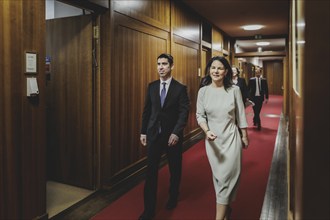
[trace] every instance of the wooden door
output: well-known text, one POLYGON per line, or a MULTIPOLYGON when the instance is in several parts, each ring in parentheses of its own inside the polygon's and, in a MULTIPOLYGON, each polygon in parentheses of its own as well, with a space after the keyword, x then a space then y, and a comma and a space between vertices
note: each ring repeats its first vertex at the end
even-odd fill
POLYGON ((267 78, 269 90, 269 94, 278 95, 283 95, 283 61, 276 60, 274 61, 264 61, 263 66, 264 64, 264 69, 265 77, 267 78))
POLYGON ((94 189, 93 172, 93 108, 93 77, 92 54, 93 45, 92 30, 92 18, 91 15, 47 20, 46 24, 47 31, 46 44, 46 54, 50 59, 50 71, 47 75, 47 167, 48 179, 68 184, 90 189, 94 189))
POLYGON ((204 77, 206 73, 205 74, 205 69, 208 62, 211 58, 211 53, 210 49, 202 47, 204 48, 202 48, 201 57, 201 77, 204 77))

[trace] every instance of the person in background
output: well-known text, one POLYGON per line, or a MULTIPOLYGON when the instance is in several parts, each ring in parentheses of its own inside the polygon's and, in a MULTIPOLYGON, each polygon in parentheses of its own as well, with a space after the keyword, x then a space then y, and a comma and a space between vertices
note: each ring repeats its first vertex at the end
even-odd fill
POLYGON ((261 124, 260 113, 262 108, 263 102, 267 103, 269 98, 268 89, 268 84, 266 79, 261 77, 261 69, 258 67, 256 67, 255 72, 255 77, 250 78, 248 85, 249 94, 251 99, 255 105, 253 107, 254 115, 253 120, 253 124, 255 127, 256 125, 258 130, 261 130, 261 124))
POLYGON ((182 168, 182 156, 183 130, 187 123, 190 105, 186 87, 174 79, 171 74, 174 65, 173 58, 170 54, 160 54, 157 59, 157 68, 160 79, 152 82, 148 85, 142 117, 142 125, 140 139, 142 145, 147 147, 147 167, 145 184, 144 189, 144 210, 139 219, 141 220, 152 219, 155 214, 157 193, 158 171, 161 155, 165 152, 167 156, 170 174, 169 199, 165 207, 170 210, 177 206, 182 168))
POLYGON ((196 116, 198 124, 204 132, 206 137, 205 142, 207 156, 211 167, 216 197, 216 220, 229 219, 231 211, 230 203, 234 200, 238 188, 241 171, 241 166, 242 148, 247 148, 249 143, 247 129, 248 126, 246 121, 245 110, 242 100, 242 96, 239 87, 232 85, 232 69, 228 62, 224 57, 216 56, 209 60, 206 69, 210 72, 206 75, 209 79, 206 84, 199 89, 198 94, 196 108, 196 116), (239 128, 241 129, 243 135, 240 135, 239 128))
POLYGON ((240 72, 238 68, 236 67, 232 67, 233 76, 232 79, 233 84, 239 87, 242 95, 243 104, 248 103, 249 99, 248 100, 249 95, 247 85, 245 79, 240 77, 240 72))

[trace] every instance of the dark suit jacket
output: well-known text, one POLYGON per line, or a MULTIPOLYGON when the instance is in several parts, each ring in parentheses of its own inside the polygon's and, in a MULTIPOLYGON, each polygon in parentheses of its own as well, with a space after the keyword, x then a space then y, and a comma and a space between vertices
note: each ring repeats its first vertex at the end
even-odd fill
MULTIPOLYGON (((263 101, 265 97, 267 100, 269 97, 268 91, 268 87, 267 80, 263 78, 261 78, 261 88, 260 95, 263 101)), ((255 96, 256 88, 256 77, 252 77, 254 78, 250 78, 248 85, 248 87, 250 94, 250 98, 253 102, 255 96)))
POLYGON ((172 79, 165 100, 163 107, 161 107, 160 98, 160 80, 155 81, 150 83, 148 86, 147 92, 145 100, 145 104, 142 116, 142 125, 141 134, 146 134, 148 141, 154 140, 158 135, 159 131, 159 127, 161 127, 161 133, 170 136, 172 133, 177 135, 182 142, 183 136, 183 131, 188 119, 189 111, 189 99, 187 93, 187 87, 181 84, 173 78, 172 79))
POLYGON ((238 77, 237 82, 237 84, 235 85, 239 86, 242 96, 243 102, 245 104, 246 99, 249 97, 248 88, 246 84, 246 82, 244 78, 242 78, 238 77))

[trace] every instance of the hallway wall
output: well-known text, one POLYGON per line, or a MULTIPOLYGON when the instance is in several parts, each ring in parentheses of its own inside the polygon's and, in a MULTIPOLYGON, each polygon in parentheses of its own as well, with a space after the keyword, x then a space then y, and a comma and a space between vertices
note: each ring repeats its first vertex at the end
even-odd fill
POLYGON ((36 219, 45 217, 46 202, 45 161, 45 73, 45 1, 34 1, 16 0, 14 1, 0 1, 0 105, 0 213, 0 219, 36 219), (25 74, 25 52, 32 52, 37 54, 37 73, 25 74), (39 96, 32 98, 27 98, 26 91, 27 82, 26 77, 36 77, 39 89, 39 96))
MULTIPOLYGON (((203 45, 201 30, 203 18, 183 5, 181 1, 166 0, 162 1, 133 1, 137 4, 125 5, 125 1, 111 1, 111 10, 99 17, 100 24, 99 65, 95 80, 98 87, 92 94, 96 97, 94 109, 97 115, 94 133, 95 137, 97 164, 99 172, 96 176, 99 187, 112 187, 131 175, 141 172, 145 166, 146 150, 140 146, 139 138, 141 114, 147 83, 158 78, 156 70, 156 57, 163 52, 173 53, 175 61, 174 77, 188 86, 188 90, 191 101, 191 110, 187 127, 185 131, 185 141, 188 142, 199 133, 195 118, 195 102, 200 78, 198 74, 201 63, 201 49, 203 45)), ((46 130, 45 125, 45 45, 45 3, 41 1, 0 1, 0 92, 0 159, 1 163, 0 176, 0 219, 39 219, 46 218, 45 169, 46 130), (38 57, 37 74, 25 74, 24 51, 36 52, 38 57), (26 79, 30 76, 36 76, 40 92, 38 98, 27 99, 26 94, 26 79)), ((329 219, 329 116, 329 100, 327 96, 329 80, 329 22, 329 1, 318 0, 312 1, 299 1, 297 21, 304 20, 306 25, 297 35, 297 40, 291 36, 290 62, 286 80, 289 85, 285 95, 289 99, 290 159, 290 208, 293 219, 329 219), (296 48, 292 46, 299 39, 303 39, 307 42, 296 48), (297 58, 297 66, 292 65, 297 58), (293 79, 294 73, 298 80, 293 79)), ((213 26, 210 44, 226 46, 226 36, 213 26)), ((212 55, 228 55, 221 47, 212 47, 212 55)), ((296 27, 296 23, 292 23, 291 29, 296 27)))
POLYGON ((100 129, 102 134, 100 138, 101 184, 105 187, 110 187, 122 179, 139 171, 145 167, 146 149, 140 145, 139 139, 144 98, 148 83, 158 78, 156 66, 157 56, 162 53, 171 53, 174 57, 174 64, 173 77, 187 86, 191 104, 191 109, 185 133, 185 142, 200 132, 195 117, 196 98, 200 79, 198 72, 201 61, 200 55, 201 41, 200 33, 201 27, 201 17, 186 7, 180 2, 174 1, 135 1, 135 4, 128 4, 124 1, 112 1, 110 12, 101 18, 101 55, 102 59, 101 90, 101 112, 100 129))
POLYGON ((329 45, 330 31, 329 17, 330 13, 330 1, 309 1, 305 0, 292 2, 291 9, 290 60, 290 90, 286 91, 290 94, 290 114, 289 129, 290 137, 289 142, 290 158, 290 208, 291 214, 290 218, 295 219, 329 219, 330 191, 330 169, 329 165, 330 145, 329 139, 330 123, 329 78, 330 71, 329 67, 330 51, 329 45))

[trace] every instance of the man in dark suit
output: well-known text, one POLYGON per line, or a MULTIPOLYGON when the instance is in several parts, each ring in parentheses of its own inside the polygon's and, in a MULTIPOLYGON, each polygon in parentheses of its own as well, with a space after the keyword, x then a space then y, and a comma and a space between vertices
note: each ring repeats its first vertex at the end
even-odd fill
POLYGON ((161 155, 165 152, 167 156, 170 174, 169 200, 166 205, 166 209, 173 209, 176 207, 179 194, 179 187, 181 178, 182 164, 182 153, 183 131, 188 119, 189 109, 189 100, 186 87, 178 82, 170 75, 173 68, 173 57, 169 54, 161 54, 157 59, 157 68, 160 79, 150 83, 148 87, 145 100, 145 104, 142 116, 142 126, 140 140, 143 146, 148 146, 147 157, 147 166, 146 179, 144 189, 144 211, 138 219, 152 219, 155 215, 157 192, 158 171, 161 155))
POLYGON ((266 104, 268 101, 269 96, 268 91, 268 86, 267 81, 266 79, 261 77, 261 69, 257 66, 255 72, 255 77, 251 78, 250 79, 248 85, 249 92, 250 96, 250 98, 254 103, 255 104, 253 107, 254 114, 253 121, 255 127, 256 125, 258 130, 261 130, 261 124, 260 115, 261 109, 264 101, 264 99, 266 104))

